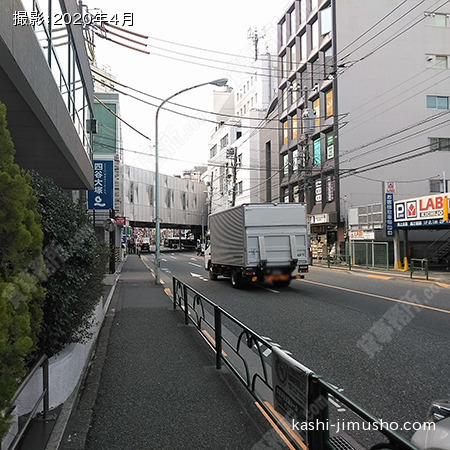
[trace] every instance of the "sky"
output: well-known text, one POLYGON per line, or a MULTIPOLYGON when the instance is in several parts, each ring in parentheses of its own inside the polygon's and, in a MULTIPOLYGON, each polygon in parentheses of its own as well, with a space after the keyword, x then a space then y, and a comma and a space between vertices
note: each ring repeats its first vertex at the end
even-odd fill
MULTIPOLYGON (((117 20, 117 25, 126 30, 149 37, 145 39, 120 31, 116 32, 147 44, 147 48, 110 36, 135 47, 144 49, 151 54, 140 53, 107 41, 96 36, 94 41, 97 65, 105 68, 121 83, 155 97, 144 96, 135 91, 125 90, 135 96, 146 99, 151 105, 143 103, 129 96, 120 95, 120 116, 146 137, 142 136, 122 123, 124 163, 154 171, 155 113, 162 100, 185 88, 220 78, 229 78, 228 86, 237 87, 254 55, 254 43, 248 36, 249 29, 261 36, 265 33, 265 39, 259 39, 259 52, 265 51, 269 42, 272 55, 276 53, 276 25, 291 1, 262 2, 257 0, 228 0, 223 8, 218 2, 202 0, 190 1, 174 0, 170 2, 106 0, 83 0, 91 12, 97 7, 110 20, 117 20), (128 23, 132 13, 133 24, 128 23)), ((209 140, 214 130, 214 116, 207 113, 213 111, 213 92, 217 87, 207 85, 177 96, 173 101, 197 110, 169 106, 184 113, 187 117, 162 109, 159 114, 158 124, 160 173, 178 175, 196 165, 206 165, 209 152, 209 140)))

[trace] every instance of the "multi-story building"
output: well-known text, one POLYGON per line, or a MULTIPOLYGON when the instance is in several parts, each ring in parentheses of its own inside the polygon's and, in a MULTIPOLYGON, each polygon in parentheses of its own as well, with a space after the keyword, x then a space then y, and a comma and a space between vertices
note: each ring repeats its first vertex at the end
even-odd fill
POLYGON ((281 177, 281 196, 286 201, 305 201, 308 205, 312 234, 330 247, 336 240, 343 242, 346 236, 347 212, 360 206, 372 211, 372 222, 353 225, 374 231, 377 239, 386 239, 384 210, 385 204, 385 181, 395 188, 395 199, 402 199, 427 195, 448 189, 445 173, 449 176, 450 166, 448 115, 450 111, 450 6, 443 2, 424 1, 418 4, 388 0, 372 2, 324 0, 295 0, 284 13, 278 25, 280 151, 280 162, 284 170, 281 177))
POLYGON ((91 138, 90 134, 93 114, 93 85, 82 27, 66 21, 58 25, 54 21, 80 13, 76 0, 41 0, 43 1, 2 2, 0 26, 0 101, 6 104, 8 125, 16 150, 15 161, 23 168, 35 170, 44 176, 52 178, 61 187, 74 190, 85 190, 93 187, 93 176, 91 138))
POLYGON ((258 203, 277 200, 277 183, 272 182, 274 178, 278 178, 277 142, 278 138, 276 130, 277 124, 272 108, 268 116, 269 107, 276 94, 276 59, 267 52, 251 63, 251 68, 235 89, 219 93, 222 97, 226 94, 226 99, 221 98, 220 107, 216 108, 219 123, 210 141, 209 169, 206 180, 209 185, 210 213, 244 203, 258 203))

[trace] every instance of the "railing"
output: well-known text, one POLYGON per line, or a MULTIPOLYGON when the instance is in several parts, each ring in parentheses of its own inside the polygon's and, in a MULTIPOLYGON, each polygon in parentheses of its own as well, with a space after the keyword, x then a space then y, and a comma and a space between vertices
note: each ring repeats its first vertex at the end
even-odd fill
MULTIPOLYGON (((26 376, 22 381, 11 402, 13 406, 21 393, 25 388, 38 370, 42 367, 43 392, 39 397, 31 412, 29 414, 27 419, 14 438, 8 449, 9 450, 15 450, 31 421, 35 416, 42 401, 43 403, 43 420, 47 420, 49 412, 49 383, 48 360, 48 356, 43 355, 34 365, 26 376)), ((10 414, 15 407, 15 406, 7 413, 10 414)))
POLYGON ((290 425, 274 406, 274 383, 279 390, 278 381, 274 378, 272 363, 274 355, 282 355, 298 374, 306 379, 307 386, 303 408, 305 422, 329 424, 329 415, 330 404, 341 403, 360 419, 371 424, 376 432, 384 435, 390 444, 375 444, 379 439, 379 434, 372 438, 370 445, 373 450, 385 448, 394 449, 417 449, 410 441, 388 428, 385 423, 354 403, 337 389, 279 350, 277 345, 270 342, 270 338, 263 338, 230 314, 197 291, 173 276, 173 309, 179 307, 184 313, 185 324, 193 323, 216 354, 216 368, 220 370, 223 361, 238 378, 256 400, 259 406, 277 425, 293 448, 314 450, 355 448, 349 444, 342 446, 343 435, 330 436, 330 427, 314 427, 305 433, 294 426, 294 420, 290 425), (301 373, 303 367, 305 372, 301 373))
POLYGON ((430 279, 429 278, 429 264, 428 259, 424 258, 423 259, 419 259, 411 258, 410 263, 410 278, 413 278, 413 274, 414 272, 419 270, 425 273, 426 280, 430 279))
POLYGON ((435 258, 438 254, 439 253, 441 248, 448 244, 448 243, 450 239, 450 230, 445 233, 445 234, 441 236, 429 245, 428 244, 427 253, 428 259, 431 260, 435 258), (437 248, 433 247, 437 246, 437 248))
POLYGON ((352 264, 350 255, 327 255, 327 265, 329 269, 332 266, 347 266, 349 270, 351 270, 351 266, 352 264))

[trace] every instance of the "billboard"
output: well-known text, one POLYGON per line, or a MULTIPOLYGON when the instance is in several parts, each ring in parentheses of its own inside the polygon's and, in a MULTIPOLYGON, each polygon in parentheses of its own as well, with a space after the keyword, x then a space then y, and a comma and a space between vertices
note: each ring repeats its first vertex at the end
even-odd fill
POLYGON ((394 221, 397 226, 409 226, 407 227, 422 226, 439 225, 444 223, 444 202, 448 200, 448 194, 445 193, 397 201, 394 204, 394 221))
POLYGON ((114 162, 110 161, 94 160, 93 164, 94 172, 94 189, 89 191, 88 192, 88 209, 105 210, 114 209, 114 162))

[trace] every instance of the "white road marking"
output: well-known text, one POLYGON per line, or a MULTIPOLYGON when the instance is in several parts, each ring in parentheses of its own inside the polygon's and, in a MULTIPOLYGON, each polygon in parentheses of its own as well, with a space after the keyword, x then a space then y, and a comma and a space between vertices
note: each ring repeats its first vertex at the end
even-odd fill
POLYGON ((188 264, 193 265, 193 266, 201 268, 202 266, 198 264, 190 262, 188 262, 188 264))
POLYGON ((279 293, 281 292, 267 287, 263 285, 258 285, 262 288, 270 292, 275 293, 279 293))
POLYGON ((203 277, 199 274, 193 273, 191 271, 190 275, 193 277, 199 277, 197 278, 203 277))

